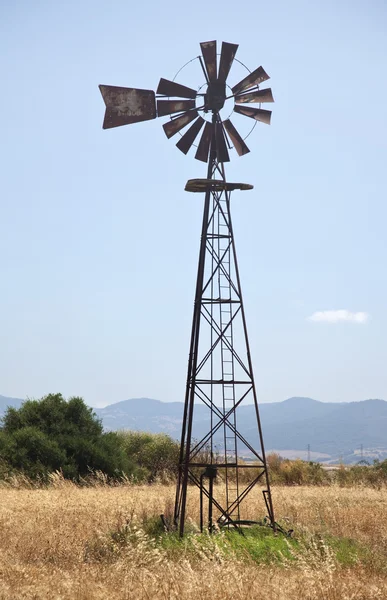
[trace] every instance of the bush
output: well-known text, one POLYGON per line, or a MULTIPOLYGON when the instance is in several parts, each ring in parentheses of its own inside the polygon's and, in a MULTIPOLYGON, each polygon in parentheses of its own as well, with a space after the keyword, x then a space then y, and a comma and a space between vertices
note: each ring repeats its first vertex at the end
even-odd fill
POLYGON ((341 465, 334 473, 334 481, 342 486, 361 485, 367 485, 378 488, 387 484, 387 460, 381 461, 375 460, 373 465, 368 465, 370 466, 360 464, 347 467, 341 465))
POLYGON ((175 477, 177 473, 179 457, 179 444, 166 434, 154 434, 142 432, 128 431, 118 433, 128 458, 136 464, 140 470, 140 475, 149 482, 159 479, 170 479, 175 477))
POLYGON ((319 463, 303 461, 299 459, 294 460, 284 459, 280 455, 272 453, 268 455, 267 459, 269 470, 270 481, 274 484, 291 485, 323 485, 331 482, 329 474, 324 470, 323 466, 319 463))
POLYGON ((39 400, 27 400, 20 409, 8 408, 3 420, 3 424, 0 434, 0 456, 3 462, 7 464, 11 470, 21 471, 31 478, 44 477, 49 473, 60 469, 66 478, 79 479, 94 470, 102 471, 111 477, 117 477, 122 474, 131 475, 135 470, 124 449, 120 437, 115 433, 103 433, 102 425, 91 408, 87 407, 82 398, 74 397, 66 401, 61 394, 51 394, 39 400))
POLYGON ((346 486, 365 485, 376 487, 380 487, 387 484, 387 459, 381 462, 376 460, 373 465, 353 465, 351 466, 342 464, 335 468, 329 471, 325 469, 321 463, 303 461, 299 459, 295 460, 284 459, 280 455, 272 453, 268 455, 267 459, 269 468, 270 483, 284 485, 328 485, 334 483, 344 487, 346 486))

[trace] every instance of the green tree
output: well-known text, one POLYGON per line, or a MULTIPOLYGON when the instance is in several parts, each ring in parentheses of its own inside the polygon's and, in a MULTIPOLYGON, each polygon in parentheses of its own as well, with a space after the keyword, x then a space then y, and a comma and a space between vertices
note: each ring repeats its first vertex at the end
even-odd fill
POLYGON ((130 431, 126 431, 119 434, 126 452, 129 459, 133 461, 140 467, 142 476, 151 482, 158 478, 173 477, 177 474, 179 455, 179 444, 166 434, 154 434, 142 432, 130 431))
POLYGON ((104 433, 101 423, 91 408, 87 407, 82 398, 74 397, 66 401, 61 394, 50 394, 39 400, 27 400, 20 409, 8 408, 3 420, 3 424, 0 433, 0 457, 13 469, 24 472, 31 477, 43 476, 52 471, 61 469, 65 477, 76 479, 87 474, 92 470, 100 470, 112 477, 122 474, 132 475, 134 467, 123 447, 121 439, 116 433, 104 433))

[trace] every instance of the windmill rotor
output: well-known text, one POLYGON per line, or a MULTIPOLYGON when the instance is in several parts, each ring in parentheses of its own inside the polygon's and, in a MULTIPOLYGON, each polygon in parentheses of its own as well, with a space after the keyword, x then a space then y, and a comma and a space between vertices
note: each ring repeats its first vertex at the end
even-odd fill
POLYGON ((214 140, 218 160, 223 163, 230 161, 229 150, 233 147, 240 157, 251 151, 229 117, 223 121, 220 114, 227 100, 234 100, 233 112, 270 125, 272 111, 259 108, 262 104, 275 102, 270 88, 260 89, 260 84, 268 80, 269 76, 261 65, 230 88, 227 82, 238 48, 237 44, 222 42, 220 57, 217 53, 217 41, 209 41, 200 43, 201 54, 198 58, 206 81, 205 94, 172 80, 161 78, 156 91, 103 85, 99 86, 106 108, 103 128, 106 129, 167 116, 171 119, 162 126, 168 139, 180 132, 180 138, 176 145, 182 153, 187 154, 199 136, 195 157, 198 161, 207 162, 212 141, 214 140), (212 116, 211 122, 205 118, 209 112, 212 116), (258 103, 259 109, 249 105, 258 103))

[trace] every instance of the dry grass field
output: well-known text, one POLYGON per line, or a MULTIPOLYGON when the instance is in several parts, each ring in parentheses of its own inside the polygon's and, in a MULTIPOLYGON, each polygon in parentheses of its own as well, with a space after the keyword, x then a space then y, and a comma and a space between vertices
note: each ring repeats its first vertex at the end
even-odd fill
MULTIPOLYGON (((277 519, 295 528, 295 541, 290 543, 268 536, 261 540, 251 540, 248 551, 238 537, 237 544, 226 545, 223 533, 211 537, 192 534, 182 543, 173 538, 149 533, 150 522, 162 512, 169 512, 173 503, 174 486, 145 486, 124 485, 113 487, 101 484, 90 487, 77 487, 58 478, 49 489, 4 486, 0 488, 0 599, 121 599, 270 600, 366 600, 387 598, 387 489, 323 487, 274 487, 273 492, 277 519), (264 543, 261 554, 256 556, 254 546, 264 543)), ((249 516, 256 517, 261 507, 260 490, 247 500, 249 516)), ((196 502, 193 498, 189 507, 189 517, 194 523, 198 518, 196 502)))

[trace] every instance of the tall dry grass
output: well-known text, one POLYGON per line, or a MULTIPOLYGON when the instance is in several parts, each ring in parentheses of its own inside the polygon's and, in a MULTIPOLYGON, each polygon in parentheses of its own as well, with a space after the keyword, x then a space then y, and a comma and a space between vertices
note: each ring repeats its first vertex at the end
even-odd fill
MULTIPOLYGON (((84 600, 95 599, 133 599, 258 600, 366 600, 387 598, 387 573, 384 565, 387 557, 387 491, 364 488, 315 487, 274 488, 273 495, 277 518, 295 528, 297 535, 311 542, 307 547, 298 551, 297 560, 258 564, 249 557, 224 555, 210 539, 204 548, 199 543, 183 544, 172 553, 143 532, 142 524, 154 516, 172 509, 174 498, 174 486, 145 486, 125 485, 110 487, 101 481, 93 487, 78 487, 57 477, 49 489, 35 489, 26 487, 15 481, 0 489, 0 598, 84 600), (365 552, 351 565, 342 567, 330 549, 319 542, 330 537, 353 539, 365 552), (131 535, 123 544, 118 534, 130 527, 131 535)), ((246 500, 247 515, 255 518, 262 515, 262 493, 258 490, 246 500)), ((191 493, 189 498, 188 515, 193 522, 198 520, 197 497, 191 493)))

